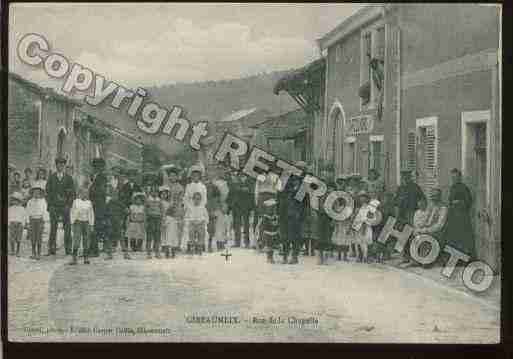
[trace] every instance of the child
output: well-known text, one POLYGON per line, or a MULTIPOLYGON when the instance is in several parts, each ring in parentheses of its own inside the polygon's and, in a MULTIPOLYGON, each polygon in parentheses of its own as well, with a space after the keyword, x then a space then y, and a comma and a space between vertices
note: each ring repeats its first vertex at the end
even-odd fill
POLYGON ((228 240, 231 236, 231 223, 230 218, 228 214, 228 206, 226 203, 222 203, 219 208, 215 210, 216 224, 214 238, 215 238, 217 251, 224 249, 228 240))
POLYGON ((334 246, 338 253, 338 261, 342 260, 341 253, 344 252, 343 260, 347 262, 347 255, 349 248, 352 243, 352 237, 347 233, 351 225, 351 219, 352 209, 349 207, 344 198, 339 198, 334 205, 334 211, 338 213, 341 212, 345 212, 347 215, 347 219, 340 221, 335 221, 334 226, 334 230, 332 236, 332 242, 334 246))
POLYGON ((135 243, 136 248, 142 247, 142 244, 145 237, 145 197, 144 193, 140 192, 135 192, 132 196, 132 203, 129 207, 129 212, 127 218, 127 223, 126 238, 128 238, 131 243, 135 243))
POLYGON ((92 203, 88 198, 88 187, 81 187, 78 192, 79 197, 73 201, 72 207, 70 213, 70 221, 73 227, 73 244, 72 261, 68 264, 73 265, 77 265, 77 260, 78 250, 81 244, 83 252, 84 264, 89 264, 88 255, 90 233, 91 233, 94 227, 94 212, 92 203))
MULTIPOLYGON (((323 209, 318 212, 317 227, 318 225, 318 240, 317 247, 319 254, 317 265, 322 265, 326 264, 326 251, 330 248, 333 230, 333 220, 327 214, 323 209)), ((328 183, 328 194, 335 190, 336 186, 332 183, 328 183)))
MULTIPOLYGON (((204 183, 200 182, 203 175, 203 168, 199 165, 192 165, 189 171, 189 175, 191 182, 186 185, 183 198, 183 207, 185 212, 184 219, 183 233, 182 233, 184 240, 182 243, 182 247, 186 247, 188 243, 189 233, 188 235, 189 230, 188 223, 185 218, 193 206, 193 201, 192 196, 197 192, 199 192, 201 196, 201 200, 200 207, 207 207, 207 199, 210 199, 207 194, 207 188, 204 183)), ((208 236, 208 231, 206 235, 208 236)))
POLYGON ((262 237, 264 244, 267 256, 267 263, 274 263, 273 250, 279 240, 279 227, 278 216, 277 201, 272 198, 263 202, 263 210, 261 214, 261 223, 262 237))
POLYGON ((206 237, 207 226, 209 219, 208 213, 203 200, 201 192, 195 192, 192 196, 192 206, 189 207, 185 215, 185 219, 188 230, 189 239, 187 247, 187 252, 195 251, 193 252, 201 255, 201 249, 204 245, 206 237))
POLYGON ((360 204, 361 205, 353 222, 352 227, 354 231, 355 241, 360 252, 358 262, 368 262, 368 246, 372 244, 373 238, 373 231, 371 227, 381 222, 381 213, 377 211, 377 207, 380 201, 374 200, 373 205, 369 205, 370 197, 366 191, 360 191, 358 195, 360 204))
MULTIPOLYGON (((431 212, 427 202, 427 198, 420 198, 417 204, 418 209, 414 213, 413 221, 414 233, 413 231, 414 236, 418 236, 419 234, 423 232, 423 229, 429 226, 429 220, 431 216, 431 212)), ((422 246, 419 250, 421 252, 421 256, 423 256, 427 253, 429 248, 424 247, 426 246, 422 246)), ((402 266, 406 266, 415 265, 416 263, 411 260, 401 265, 402 266)))
POLYGON ((32 254, 31 259, 40 260, 42 239, 45 223, 49 223, 49 214, 47 210, 47 201, 43 198, 44 190, 44 183, 41 181, 35 181, 31 189, 32 198, 27 202, 26 212, 29 223, 29 232, 31 236, 32 254))
MULTIPOLYGON (((161 245, 164 252, 166 258, 170 258, 170 250, 171 242, 174 236, 177 236, 178 233, 176 220, 173 217, 173 212, 170 199, 170 188, 167 186, 159 186, 159 196, 161 200, 162 207, 163 213, 161 227, 161 245)), ((174 252, 173 255, 174 258, 174 252)))
POLYGON ((428 225, 428 221, 430 213, 428 209, 427 202, 426 198, 421 198, 418 202, 418 209, 415 211, 413 219, 413 225, 415 233, 419 233, 422 229, 428 225))
POLYGON ((21 195, 22 193, 23 199, 23 204, 25 207, 27 203, 30 198, 31 182, 29 179, 25 179, 22 184, 21 195))
POLYGON ((157 259, 160 259, 161 224, 164 217, 164 212, 163 205, 158 195, 158 186, 152 184, 149 197, 148 195, 145 205, 146 221, 146 245, 147 259, 151 259, 152 243, 153 245, 153 250, 157 259))
POLYGON ((11 196, 11 202, 8 211, 9 240, 11 250, 10 251, 10 255, 15 255, 19 257, 20 244, 21 242, 24 227, 27 221, 26 212, 23 206, 23 195, 19 192, 14 192, 11 196))

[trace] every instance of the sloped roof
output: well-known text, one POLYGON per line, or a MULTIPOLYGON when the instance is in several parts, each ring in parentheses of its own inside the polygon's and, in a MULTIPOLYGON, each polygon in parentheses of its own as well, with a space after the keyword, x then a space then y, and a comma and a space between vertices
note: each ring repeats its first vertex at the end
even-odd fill
POLYGON ((288 139, 296 137, 300 133, 305 131, 307 127, 307 122, 308 116, 301 108, 284 114, 269 117, 268 120, 253 127, 258 129, 259 134, 269 139, 288 139))
POLYGON ((12 72, 8 73, 9 78, 21 84, 32 91, 42 95, 45 95, 52 99, 62 102, 66 102, 78 106, 82 106, 82 102, 67 96, 60 94, 56 92, 51 88, 45 88, 33 82, 28 80, 17 74, 12 72))
POLYGON ((326 62, 325 58, 321 58, 312 62, 301 68, 292 71, 282 77, 275 85, 273 90, 274 94, 278 95, 283 90, 294 93, 303 91, 304 87, 307 85, 308 77, 311 74, 318 71, 324 71, 325 66, 326 62))
POLYGON ((220 120, 220 122, 228 122, 237 121, 247 116, 256 111, 258 111, 257 110, 256 106, 255 108, 239 110, 220 120))
POLYGON ((271 114, 268 110, 254 107, 254 108, 240 110, 233 113, 219 121, 218 120, 218 124, 224 127, 231 124, 244 127, 252 127, 267 120, 271 114))

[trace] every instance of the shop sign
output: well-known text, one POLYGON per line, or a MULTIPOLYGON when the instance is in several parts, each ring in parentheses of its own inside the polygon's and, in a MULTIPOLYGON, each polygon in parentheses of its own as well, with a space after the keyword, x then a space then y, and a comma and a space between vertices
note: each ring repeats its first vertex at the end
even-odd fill
POLYGON ((366 134, 372 132, 374 120, 372 115, 364 115, 362 116, 358 116, 350 118, 351 119, 346 120, 346 124, 345 129, 346 127, 345 136, 356 136, 360 134, 366 134))

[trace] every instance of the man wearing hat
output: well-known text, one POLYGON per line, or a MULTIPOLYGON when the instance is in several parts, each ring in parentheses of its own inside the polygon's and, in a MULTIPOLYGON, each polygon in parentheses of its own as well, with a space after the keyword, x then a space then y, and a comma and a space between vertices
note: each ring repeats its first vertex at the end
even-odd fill
POLYGON ((412 180, 412 171, 404 166, 401 170, 401 185, 398 187, 395 198, 396 218, 401 224, 413 224, 413 218, 414 214, 417 209, 418 202, 422 199, 427 200, 421 188, 412 180))
POLYGON ((64 171, 67 160, 62 157, 55 158, 56 172, 51 174, 46 184, 46 189, 48 206, 48 210, 50 217, 50 230, 48 247, 48 251, 47 255, 56 255, 56 236, 58 221, 62 219, 64 230, 64 243, 66 255, 71 255, 72 251, 72 244, 70 218, 70 210, 76 195, 75 186, 72 177, 65 173, 64 171))
POLYGON ((285 263, 290 252, 291 252, 291 258, 288 264, 297 264, 298 260, 299 250, 303 240, 303 226, 308 205, 308 195, 301 202, 296 200, 295 196, 302 184, 304 177, 304 171, 308 165, 303 161, 299 161, 294 165, 303 172, 300 176, 292 175, 287 182, 279 196, 280 220, 280 234, 283 245, 283 262, 285 263))
POLYGON ((89 198, 93 205, 95 219, 94 224, 94 232, 91 237, 89 252, 89 257, 97 257, 99 254, 99 245, 98 247, 99 238, 101 237, 105 240, 108 233, 108 221, 106 201, 108 180, 105 172, 105 160, 102 158, 94 158, 92 162, 93 172, 92 181, 89 190, 89 198))
POLYGON ((121 183, 119 177, 123 170, 119 167, 114 167, 111 169, 112 173, 112 178, 107 187, 106 210, 108 222, 108 235, 105 239, 105 251, 107 256, 107 260, 114 259, 112 254, 116 248, 119 241, 125 257, 126 259, 128 257, 127 246, 122 237, 123 223, 126 211, 123 203, 120 198, 121 183))
MULTIPOLYGON (((413 219, 415 212, 418 208, 418 204, 421 199, 426 201, 426 198, 421 188, 412 180, 412 171, 404 165, 401 169, 401 184, 397 189, 394 201, 395 209, 395 217, 400 226, 407 224, 413 227, 413 219)), ((406 263, 410 261, 409 252, 409 243, 405 246, 404 253, 403 262, 406 263)))

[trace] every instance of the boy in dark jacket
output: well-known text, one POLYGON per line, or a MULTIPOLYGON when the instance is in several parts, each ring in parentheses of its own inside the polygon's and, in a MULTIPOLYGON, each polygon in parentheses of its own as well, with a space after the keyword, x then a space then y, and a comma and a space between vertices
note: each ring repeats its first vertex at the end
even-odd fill
POLYGON ((254 199, 253 186, 245 174, 242 174, 233 176, 230 185, 230 191, 228 197, 228 205, 233 217, 233 224, 235 235, 235 246, 238 247, 241 245, 241 232, 244 231, 244 247, 249 248, 250 215, 255 206, 254 199))

